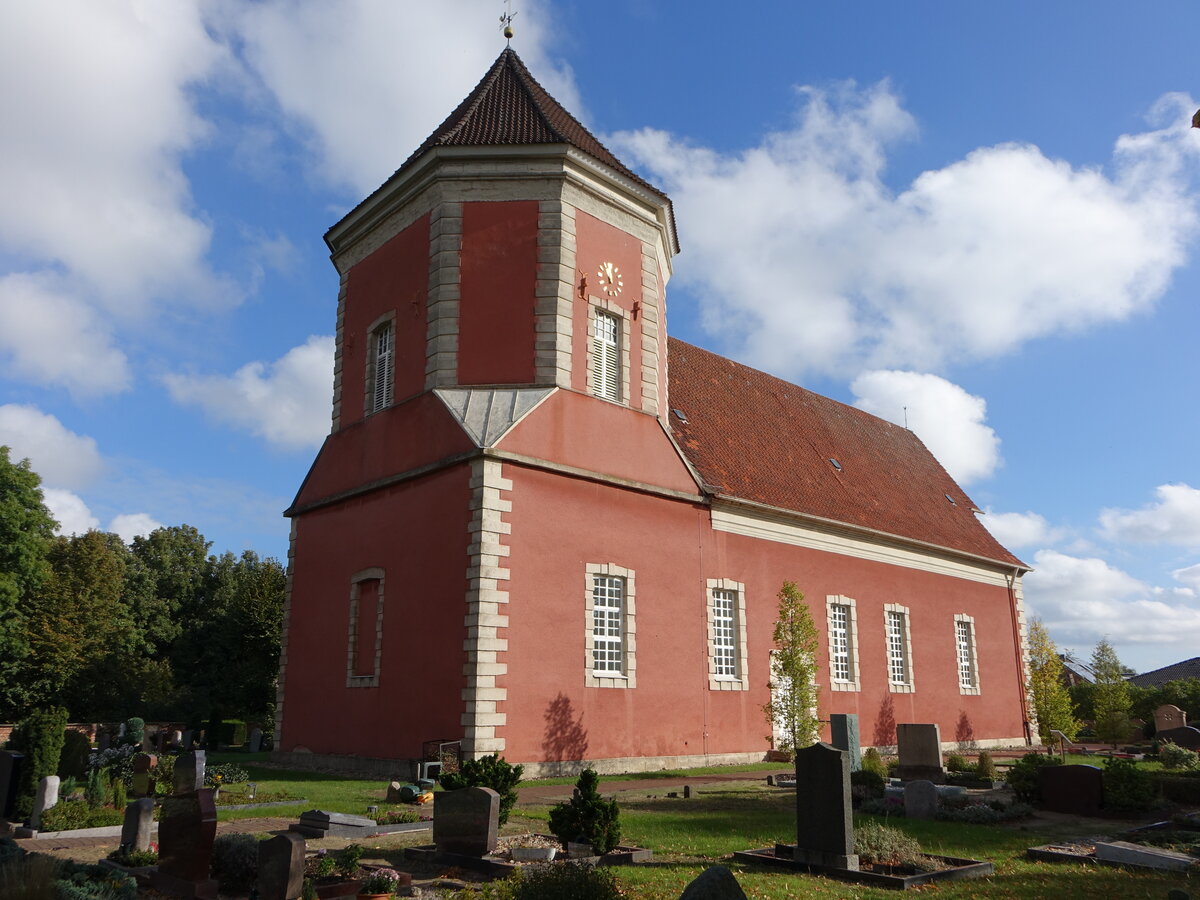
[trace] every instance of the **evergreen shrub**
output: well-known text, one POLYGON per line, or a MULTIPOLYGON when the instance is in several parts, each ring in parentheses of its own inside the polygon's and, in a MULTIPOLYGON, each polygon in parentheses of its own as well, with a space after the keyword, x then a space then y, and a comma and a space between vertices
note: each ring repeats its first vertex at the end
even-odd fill
POLYGON ((145 723, 143 719, 139 717, 129 717, 125 723, 125 733, 120 743, 140 750, 142 745, 145 731, 145 723))
POLYGON ((611 868, 589 866, 567 862, 562 864, 530 868, 523 870, 512 895, 513 900, 621 900, 623 895, 611 868))
POLYGON ((614 849, 620 841, 619 808, 615 800, 604 800, 597 790, 599 775, 591 768, 583 770, 577 781, 575 794, 570 801, 556 805, 549 813, 549 830, 565 845, 569 842, 581 840, 592 845, 598 855, 603 855, 614 849))
POLYGON ((1008 768, 1007 780, 1014 792, 1018 801, 1036 805, 1041 799, 1039 784, 1038 770, 1044 767, 1062 765, 1061 760, 1055 757, 1036 753, 1028 753, 1008 768))
POLYGON ((1158 793, 1153 779, 1148 771, 1140 768, 1131 760, 1113 757, 1108 759, 1103 773, 1104 795, 1104 808, 1118 812, 1129 812, 1145 810, 1153 806, 1158 793))
POLYGON ((258 839, 252 835, 243 833, 230 833, 217 836, 213 842, 211 864, 211 874, 223 890, 231 892, 248 890, 253 886, 257 875, 258 863, 258 839))
POLYGON ((864 753, 862 757, 862 769, 877 772, 881 778, 886 779, 888 776, 888 767, 882 758, 877 749, 873 747, 869 747, 864 753))
POLYGON ((988 751, 984 750, 979 753, 977 765, 977 773, 979 778, 989 781, 995 781, 997 776, 995 765, 991 755, 988 751))
POLYGON ((883 798, 885 791, 886 779, 876 770, 864 768, 860 770, 852 772, 850 777, 852 798, 859 802, 866 800, 883 798))
POLYGON ((68 715, 64 708, 57 707, 34 711, 20 724, 21 741, 26 758, 15 804, 17 816, 24 818, 31 814, 39 782, 44 777, 54 775, 58 772, 68 715))
POLYGON ((64 741, 61 751, 57 773, 62 779, 70 778, 83 779, 88 773, 88 758, 91 752, 91 743, 86 735, 74 729, 67 729, 64 734, 64 741))
POLYGON ((496 791, 500 795, 499 810, 499 824, 505 824, 517 799, 516 787, 520 782, 524 770, 522 765, 513 766, 496 753, 476 759, 463 761, 458 772, 444 773, 438 781, 445 790, 454 790, 469 787, 486 787, 496 791))

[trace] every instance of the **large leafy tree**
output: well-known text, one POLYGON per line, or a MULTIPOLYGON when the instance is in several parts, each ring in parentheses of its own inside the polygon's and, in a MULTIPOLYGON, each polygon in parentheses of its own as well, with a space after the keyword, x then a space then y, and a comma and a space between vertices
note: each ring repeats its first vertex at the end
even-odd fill
POLYGON ((0 719, 11 721, 29 702, 27 683, 19 674, 28 652, 25 606, 39 589, 49 573, 46 555, 57 524, 45 506, 40 488, 40 480, 28 461, 12 462, 8 446, 0 446, 0 719))
POLYGON ((783 735, 787 750, 795 751, 813 743, 818 736, 819 721, 817 713, 818 689, 816 682, 818 637, 816 627, 804 596, 793 582, 784 583, 777 596, 778 610, 773 632, 774 649, 771 655, 771 670, 772 688, 770 701, 762 707, 772 729, 783 735))
POLYGON ((1029 632, 1029 656, 1028 660, 1029 676, 1028 691, 1037 722, 1039 737, 1043 744, 1049 745, 1052 741, 1051 730, 1058 730, 1073 741, 1080 725, 1073 715, 1071 699, 1062 679, 1063 666, 1056 647, 1043 623, 1036 618, 1031 621, 1029 632))
POLYGON ((1097 736, 1103 740, 1114 744, 1127 738, 1131 730, 1129 715, 1131 701, 1124 675, 1125 669, 1107 638, 1102 638, 1093 650, 1091 664, 1095 680, 1092 696, 1097 736))

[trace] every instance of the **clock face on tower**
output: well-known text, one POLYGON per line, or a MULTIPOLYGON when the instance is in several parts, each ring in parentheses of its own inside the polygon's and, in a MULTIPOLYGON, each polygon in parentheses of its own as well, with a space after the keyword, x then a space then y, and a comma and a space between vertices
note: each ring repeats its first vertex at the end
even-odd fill
POLYGON ((623 280, 619 269, 613 262, 602 262, 597 273, 601 289, 610 297, 615 297, 620 294, 623 287, 623 280))

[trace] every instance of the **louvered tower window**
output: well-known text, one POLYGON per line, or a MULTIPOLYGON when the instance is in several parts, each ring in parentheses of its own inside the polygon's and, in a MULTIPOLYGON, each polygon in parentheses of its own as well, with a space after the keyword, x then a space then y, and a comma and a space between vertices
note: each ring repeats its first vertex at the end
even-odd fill
POLYGON ((593 393, 598 397, 617 402, 621 401, 620 360, 620 319, 612 314, 598 310, 595 313, 592 353, 593 375, 593 393))
POLYGON ((392 323, 388 322, 373 331, 372 351, 371 392, 370 412, 375 412, 390 406, 393 401, 394 367, 394 342, 392 323))

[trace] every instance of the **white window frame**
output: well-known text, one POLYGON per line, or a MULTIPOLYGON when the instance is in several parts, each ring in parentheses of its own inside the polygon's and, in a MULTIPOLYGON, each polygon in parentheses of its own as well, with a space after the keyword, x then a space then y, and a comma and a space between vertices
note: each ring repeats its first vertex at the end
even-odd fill
POLYGON ((859 659, 857 613, 855 599, 841 595, 827 595, 827 627, 829 658, 830 686, 831 691, 856 692, 861 690, 859 659), (838 674, 837 660, 842 655, 845 659, 845 677, 838 674), (837 640, 841 631, 845 633, 842 641, 837 640))
POLYGON ((897 604, 886 604, 884 608, 884 630, 889 690, 893 693, 911 693, 915 691, 913 668, 910 613, 908 607, 897 604))
POLYGON ((585 687, 636 688, 636 583, 634 571, 609 563, 590 563, 585 565, 585 687), (619 636, 620 670, 596 669, 594 653, 598 640, 604 643, 610 642, 610 636, 598 636, 595 627, 597 607, 604 608, 604 603, 597 604, 597 580, 619 579, 623 590, 619 620, 621 632, 619 636))
POLYGON ((347 664, 347 687, 378 687, 382 658, 383 623, 385 603, 385 570, 380 567, 372 567, 355 573, 351 578, 347 664), (373 673, 368 675, 355 674, 359 631, 364 628, 373 630, 375 636, 373 673), (368 581, 378 581, 375 621, 371 622, 360 622, 359 611, 360 585, 368 581))
POLYGON ((617 403, 626 403, 630 374, 629 341, 625 310, 612 301, 602 301, 594 297, 588 325, 589 333, 589 358, 588 375, 590 392, 596 397, 617 403), (604 339, 610 331, 616 340, 611 342, 604 339))
POLYGON ((954 619, 955 658, 960 695, 981 695, 977 652, 977 639, 974 618, 965 614, 955 614, 954 619))
POLYGON ((364 410, 367 416, 393 406, 395 394, 395 313, 389 313, 374 321, 368 330, 367 364, 365 379, 365 389, 364 410), (381 353, 381 343, 386 338, 387 343, 386 352, 381 353))
POLYGON ((744 584, 727 579, 707 579, 706 607, 709 666, 708 670, 710 690, 749 690, 745 589, 744 584), (727 615, 722 615, 726 610, 722 608, 728 602, 727 615))

